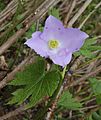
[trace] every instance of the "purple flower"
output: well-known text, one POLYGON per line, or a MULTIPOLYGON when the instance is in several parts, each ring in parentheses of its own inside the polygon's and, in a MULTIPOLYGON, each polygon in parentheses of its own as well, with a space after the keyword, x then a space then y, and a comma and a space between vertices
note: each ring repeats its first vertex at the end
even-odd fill
POLYGON ((32 38, 26 41, 25 44, 29 46, 29 47, 33 49, 39 54, 43 57, 50 58, 54 63, 64 67, 65 66, 70 62, 72 57, 72 53, 80 49, 83 44, 85 40, 88 36, 85 32, 80 31, 80 29, 74 28, 64 28, 64 27, 61 21, 60 21, 56 18, 50 15, 47 19, 45 23, 45 26, 43 32, 37 31, 36 32, 32 34, 32 38))

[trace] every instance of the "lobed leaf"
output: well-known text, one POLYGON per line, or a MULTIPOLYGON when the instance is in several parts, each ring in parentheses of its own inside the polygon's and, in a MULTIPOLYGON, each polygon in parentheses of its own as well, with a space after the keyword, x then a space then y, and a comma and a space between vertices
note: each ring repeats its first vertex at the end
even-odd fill
POLYGON ((61 97, 58 103, 58 105, 68 109, 77 110, 82 107, 82 104, 78 102, 73 98, 71 93, 69 91, 65 91, 61 97))
POLYGON ((92 88, 94 95, 95 93, 97 104, 101 104, 101 80, 97 80, 96 78, 91 78, 89 79, 90 83, 90 84, 92 88))
POLYGON ((13 80, 10 84, 10 85, 19 86, 21 87, 18 89, 13 93, 11 94, 13 95, 12 99, 7 103, 11 104, 15 104, 14 103, 20 104, 24 102, 27 98, 29 98, 29 102, 27 106, 27 108, 34 106, 36 103, 40 101, 43 97, 48 96, 52 96, 53 93, 56 89, 58 85, 60 78, 61 80, 60 74, 58 70, 45 71, 45 62, 42 58, 41 60, 37 60, 34 64, 29 65, 23 72, 20 72, 16 75, 15 80, 13 80))

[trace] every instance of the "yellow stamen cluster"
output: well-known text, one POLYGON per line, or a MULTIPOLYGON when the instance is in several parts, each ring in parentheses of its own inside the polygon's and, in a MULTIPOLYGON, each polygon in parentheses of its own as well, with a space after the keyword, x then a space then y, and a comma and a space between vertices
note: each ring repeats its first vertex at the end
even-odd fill
POLYGON ((49 40, 48 45, 50 49, 53 49, 58 48, 59 44, 60 43, 56 40, 49 40))

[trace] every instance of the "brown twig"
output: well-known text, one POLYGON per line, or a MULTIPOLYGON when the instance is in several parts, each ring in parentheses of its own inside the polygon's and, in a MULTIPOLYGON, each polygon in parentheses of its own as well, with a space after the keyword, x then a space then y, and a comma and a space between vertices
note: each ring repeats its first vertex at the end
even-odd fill
POLYGON ((0 14, 0 26, 2 22, 9 16, 14 14, 16 10, 18 2, 16 1, 18 0, 12 0, 7 6, 0 14))
MULTIPOLYGON (((55 4, 57 3, 55 2, 51 3, 50 4, 50 5, 45 7, 44 10, 43 8, 41 12, 39 8, 37 12, 36 10, 36 15, 33 17, 32 18, 30 22, 26 27, 27 28, 22 29, 22 30, 26 29, 24 32, 27 30, 34 21, 35 19, 36 21, 41 15, 41 18, 43 14, 44 15, 47 11, 48 7, 53 6, 53 4, 54 3, 55 4), (46 12, 45 10, 46 8, 46 12), (32 19, 34 18, 34 20, 32 19)), ((84 81, 86 79, 91 76, 100 72, 101 70, 100 68, 96 68, 98 69, 92 72, 91 73, 93 74, 88 74, 88 76, 86 75, 82 77, 84 78, 80 78, 77 83, 77 80, 76 83, 70 85, 69 87, 72 87, 74 85, 78 85, 80 81, 81 82, 84 81)), ((12 112, 7 114, 0 118, 0 120, 3 120, 8 118, 12 116, 14 116, 18 114, 24 110, 25 109, 22 109, 18 108, 18 110, 19 112, 15 112, 17 111, 17 108, 16 110, 12 112)), ((55 108, 56 108, 56 105, 58 100, 64 89, 64 83, 61 87, 59 92, 56 98, 56 99, 53 104, 53 108, 51 110, 53 111, 50 113, 53 113, 55 108)), ((18 70, 17 71, 10 76, 11 77, 8 76, 7 80, 5 77, 3 81, 1 81, 3 84, 4 85, 0 84, 1 89, 2 88, 6 85, 7 85, 8 82, 12 79, 13 79, 13 78, 15 74, 18 70)), ((12 43, 7 47, 5 49, 5 46, 3 47, 4 49, 1 54, 7 50, 12 44, 12 43)), ((16 39, 12 37, 14 37, 13 35, 9 40, 10 42, 11 38, 13 39, 12 42, 14 43, 15 42, 18 37, 16 37, 16 39)), ((23 32, 20 36, 20 32, 17 36, 19 36, 19 37, 23 35, 24 34, 23 32)), ((79 16, 78 16, 74 22, 76 21, 79 16)), ((22 67, 24 65, 23 63, 22 67)), ((46 117, 49 118, 49 117, 50 116, 46 117)), ((12 72, 14 72, 13 70, 12 72)), ((65 80, 64 82, 66 82, 65 80)), ((49 120, 48 118, 47 120, 49 120)))
POLYGON ((46 2, 41 5, 41 8, 39 5, 39 8, 37 8, 36 13, 37 11, 36 15, 35 15, 32 17, 31 18, 29 22, 30 23, 26 23, 28 24, 24 27, 26 28, 21 29, 15 33, 12 37, 7 40, 8 41, 4 43, 0 48, 0 55, 4 53, 12 44, 26 32, 30 27, 33 23, 34 22, 38 20, 36 19, 38 19, 44 15, 48 10, 49 8, 55 5, 60 1, 62 0, 56 0, 58 1, 53 0, 49 1, 50 0, 46 0, 46 2), (41 12, 40 10, 41 9, 41 12))
POLYGON ((26 63, 28 63, 32 56, 31 54, 30 56, 29 56, 23 61, 10 73, 0 82, 0 89, 1 89, 7 85, 7 83, 11 81, 14 77, 17 72, 21 70, 25 67, 26 63))
POLYGON ((0 48, 0 55, 4 53, 2 52, 5 52, 12 44, 16 42, 16 40, 26 31, 24 29, 20 29, 20 30, 15 33, 17 34, 15 34, 6 41, 0 48))
POLYGON ((11 117, 14 116, 19 115, 17 114, 22 114, 24 110, 24 106, 22 106, 20 107, 15 110, 8 113, 1 117, 0 116, 0 120, 6 120, 6 119, 11 117))
MULTIPOLYGON (((16 34, 16 39, 15 38, 14 36, 10 38, 8 43, 9 45, 6 45, 7 43, 4 45, 3 44, 3 48, 1 45, 2 50, 3 49, 1 53, 1 54, 7 50, 12 44, 13 43, 16 41, 17 38, 22 36, 27 29, 28 31, 28 29, 32 24, 32 23, 38 19, 40 17, 47 12, 49 8, 55 5, 60 1, 62 0, 56 0, 58 1, 53 0, 49 1, 50 0, 46 0, 45 5, 44 3, 40 6, 42 7, 38 6, 40 7, 36 10, 36 15, 35 13, 34 17, 31 17, 30 23, 27 24, 26 28, 22 29, 21 29, 20 33, 19 30, 16 34), (44 6, 42 5, 44 4, 44 6), (41 8, 41 12, 40 10, 41 8), (9 43, 10 41, 10 44, 9 43)), ((1 89, 6 86, 8 82, 10 82, 18 71, 24 69, 22 68, 26 66, 24 65, 28 62, 29 64, 29 59, 32 57, 30 56, 27 58, 20 64, 10 73, 0 82, 0 89, 1 89)), ((1 117, 0 120, 3 120, 19 114, 21 112, 25 110, 23 108, 19 108, 15 110, 11 112, 10 112, 7 114, 1 117)))
POLYGON ((86 115, 86 117, 91 115, 93 113, 100 109, 101 109, 101 106, 97 106, 99 107, 96 107, 90 110, 86 115))
POLYGON ((74 9, 76 4, 76 0, 73 0, 71 3, 70 8, 69 6, 70 9, 67 14, 64 20, 64 26, 68 27, 67 26, 67 23, 73 10, 74 9))
POLYGON ((64 90, 64 87, 67 81, 67 79, 65 79, 59 90, 59 91, 55 99, 52 104, 51 108, 49 108, 49 112, 47 113, 46 120, 51 120, 55 109, 56 109, 57 103, 60 97, 64 90))
MULTIPOLYGON (((85 75, 77 81, 76 81, 65 87, 65 90, 67 90, 68 89, 68 87, 71 87, 79 84, 79 83, 92 76, 92 75, 98 74, 99 72, 101 72, 101 66, 98 67, 95 71, 92 72, 87 75, 85 75)), ((56 108, 56 103, 60 96, 60 95, 63 91, 64 90, 64 85, 61 86, 61 88, 60 88, 60 92, 58 93, 57 98, 53 106, 53 108, 56 108)), ((11 113, 8 113, 8 114, 1 117, 0 120, 4 120, 4 119, 1 119, 1 118, 5 118, 4 116, 6 116, 6 119, 12 116, 10 115, 11 113), (10 116, 9 115, 10 115, 10 116)), ((50 120, 50 119, 48 119, 49 117, 48 115, 46 120, 50 120)), ((51 111, 51 114, 50 115, 52 115, 53 114, 53 111, 51 111)), ((64 84, 67 82, 65 81, 64 84)), ((17 113, 16 115, 20 113, 17 113)), ((23 111, 21 110, 20 112, 23 111)), ((21 109, 19 108, 19 109, 21 109)), ((52 109, 51 109, 52 110, 52 109)), ((16 111, 16 110, 15 110, 16 111)), ((14 115, 13 115, 14 116, 14 115)))
POLYGON ((91 106, 86 107, 79 109, 83 111, 90 109, 91 109, 99 107, 99 105, 93 105, 91 106))
MULTIPOLYGON (((46 120, 51 120, 53 116, 52 116, 54 112, 54 111, 56 108, 58 100, 63 92, 64 90, 64 85, 67 81, 68 80, 64 80, 63 84, 62 84, 58 93, 55 99, 52 104, 53 105, 49 108, 49 112, 47 113, 46 120)), ((68 27, 71 27, 77 19, 82 13, 91 2, 92 0, 87 1, 89 0, 87 0, 78 12, 70 21, 68 25, 68 27)))
POLYGON ((86 0, 86 1, 76 14, 74 16, 68 23, 68 27, 72 27, 72 26, 79 17, 85 10, 92 1, 93 0, 86 0))
POLYGON ((70 67, 70 71, 74 72, 78 67, 80 65, 84 58, 83 56, 79 56, 74 62, 72 66, 70 67))
POLYGON ((67 90, 70 87, 78 85, 79 83, 83 82, 85 80, 88 78, 96 74, 98 74, 99 72, 101 72, 101 66, 99 66, 98 68, 96 68, 96 70, 86 75, 85 75, 83 77, 76 81, 75 81, 69 85, 71 85, 65 86, 67 79, 64 80, 64 83, 62 85, 54 101, 52 104, 51 108, 49 109, 50 111, 47 114, 46 120, 51 120, 52 119, 52 115, 53 115, 55 109, 56 109, 56 105, 57 105, 58 100, 61 95, 63 93, 64 90, 67 90), (65 87, 64 86, 65 86, 65 87))
POLYGON ((81 29, 86 22, 96 10, 97 9, 101 6, 101 2, 100 2, 95 6, 94 10, 92 10, 84 20, 80 25, 78 28, 81 29))
POLYGON ((94 60, 96 61, 91 62, 87 68, 87 69, 86 73, 90 73, 93 69, 96 69, 97 64, 98 60, 94 60))
POLYGON ((93 76, 101 72, 101 66, 100 66, 96 68, 97 69, 93 71, 88 74, 84 75, 79 79, 78 80, 73 82, 65 88, 67 89, 69 87, 75 86, 82 82, 83 82, 88 78, 93 76))

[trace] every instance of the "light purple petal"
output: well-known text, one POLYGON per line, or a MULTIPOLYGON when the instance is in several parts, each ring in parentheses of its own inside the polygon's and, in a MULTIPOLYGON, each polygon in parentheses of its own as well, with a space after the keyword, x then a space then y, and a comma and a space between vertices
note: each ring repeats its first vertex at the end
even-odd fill
POLYGON ((74 52, 80 49, 82 46, 85 40, 85 39, 89 37, 86 33, 81 31, 80 29, 74 28, 66 28, 64 33, 65 33, 63 40, 63 43, 65 43, 64 46, 69 50, 72 52, 74 52))
POLYGON ((38 53, 36 54, 39 54, 43 57, 48 57, 47 53, 48 49, 48 48, 47 44, 44 40, 40 39, 41 32, 37 31, 36 32, 32 34, 32 38, 26 41, 25 44, 27 45, 34 50, 36 50, 34 51, 38 53))
POLYGON ((45 28, 48 29, 53 29, 54 30, 60 28, 64 28, 62 22, 53 16, 51 14, 46 20, 45 24, 45 28))
POLYGON ((41 36, 41 38, 47 41, 51 39, 59 39, 59 35, 60 37, 62 33, 63 35, 64 27, 61 21, 54 17, 50 15, 47 19, 45 23, 44 31, 43 32, 41 36))
POLYGON ((49 57, 54 63, 64 67, 65 66, 70 62, 72 57, 72 53, 80 49, 82 46, 86 38, 88 38, 88 35, 84 32, 83 32, 80 30, 76 28, 64 28, 64 27, 61 21, 54 17, 50 15, 47 19, 45 23, 44 31, 42 33, 38 31, 32 34, 32 38, 28 40, 25 44, 26 44, 33 49, 39 54, 43 57, 49 57), (54 49, 50 49, 48 45, 48 41, 51 40, 57 40, 59 42, 59 46, 58 47, 54 49))
POLYGON ((44 30, 42 34, 41 33, 41 38, 47 41, 52 40, 50 39, 54 39, 57 40, 61 42, 61 48, 66 48, 72 52, 74 52, 80 49, 84 43, 85 39, 89 37, 88 36, 84 31, 83 33, 80 29, 74 28, 64 28, 64 27, 60 21, 55 18, 50 16, 51 17, 47 18, 49 20, 46 20, 46 23, 48 23, 44 25, 46 26, 46 25, 48 26, 49 23, 49 28, 47 27, 47 30, 45 26, 44 30), (52 28, 54 27, 50 27, 53 25, 51 24, 55 24, 55 26, 53 30, 52 28), (52 21, 53 19, 53 23, 51 23, 52 21), (60 29, 57 28, 59 27, 60 29), (60 24, 60 28, 59 26, 60 24), (56 22, 58 23, 55 23, 56 22))
POLYGON ((63 50, 61 51, 60 52, 60 53, 53 55, 50 56, 50 58, 54 63, 64 67, 68 64, 69 64, 72 58, 72 53, 67 52, 63 50))

